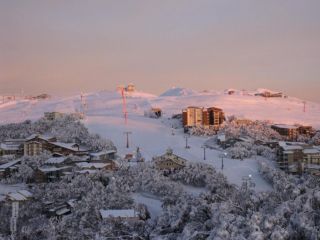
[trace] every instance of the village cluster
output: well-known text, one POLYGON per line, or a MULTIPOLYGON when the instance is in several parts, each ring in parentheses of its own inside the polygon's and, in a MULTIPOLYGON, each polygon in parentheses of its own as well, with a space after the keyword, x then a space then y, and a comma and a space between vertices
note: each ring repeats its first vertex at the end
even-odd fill
MULTIPOLYGON (((224 149, 235 146, 236 142, 243 142, 252 145, 257 145, 266 146, 272 149, 274 149, 277 156, 277 162, 280 168, 284 170, 288 173, 301 174, 306 172, 317 175, 320 175, 320 147, 305 141, 298 141, 302 135, 306 139, 310 139, 316 135, 317 131, 310 126, 279 124, 270 124, 270 128, 279 134, 280 139, 278 138, 264 139, 263 140, 254 138, 245 134, 236 137, 230 136, 223 131, 219 131, 222 127, 223 122, 226 120, 225 115, 222 109, 214 107, 208 108, 190 106, 182 111, 182 120, 185 133, 188 133, 192 129, 203 128, 208 129, 213 133, 217 135, 217 144, 221 146, 224 149)), ((253 123, 253 121, 246 119, 236 119, 234 122, 238 125, 244 127, 253 123)))
MULTIPOLYGON (((210 137, 202 148, 212 148, 235 160, 260 155, 277 163, 278 168, 269 167, 261 163, 261 175, 273 185, 274 191, 264 195, 255 192, 251 176, 243 178, 243 182, 239 187, 228 183, 225 177, 205 162, 195 163, 176 154, 170 146, 164 154, 146 160, 138 146, 135 153, 119 154, 112 142, 106 142, 97 136, 90 136, 79 120, 83 118, 83 114, 68 114, 57 112, 46 112, 38 124, 44 132, 40 133, 36 131, 28 135, 19 133, 25 126, 8 125, 9 132, 8 136, 25 136, 20 138, 3 138, 0 147, 0 184, 21 184, 23 188, 0 195, 0 216, 7 216, 11 219, 0 225, 0 238, 10 235, 11 239, 31 235, 33 227, 39 233, 39 240, 51 233, 27 221, 28 213, 35 222, 36 214, 44 215, 43 222, 56 234, 63 236, 69 234, 69 239, 77 239, 79 227, 90 238, 99 231, 100 236, 127 236, 122 239, 145 239, 137 236, 147 236, 166 235, 168 239, 184 239, 192 233, 195 239, 206 239, 200 236, 209 237, 211 231, 222 239, 228 239, 229 233, 222 232, 213 229, 226 227, 214 222, 218 215, 224 216, 220 205, 228 201, 230 214, 238 217, 239 226, 245 222, 252 221, 254 210, 258 214, 269 214, 269 209, 260 209, 259 200, 269 206, 285 208, 285 204, 292 199, 300 201, 299 197, 307 188, 314 189, 320 174, 320 141, 315 140, 320 134, 310 126, 277 124, 236 118, 232 116, 226 117, 223 109, 216 107, 201 107, 189 106, 180 113, 172 116, 168 121, 179 121, 179 130, 187 139, 193 135, 210 137), (150 206, 132 200, 132 195, 144 198, 146 195, 156 202, 160 202, 163 213, 157 218, 150 218, 150 206), (183 188, 196 187, 210 191, 199 195, 187 194, 183 188), (66 138, 64 134, 64 118, 76 126, 66 138), (21 224, 20 216, 26 221, 30 229, 18 228, 21 224), (296 186, 295 174, 304 180, 296 186), (38 213, 29 211, 27 206, 32 206, 38 213), (51 125, 58 128, 46 133, 51 125), (200 227, 197 223, 207 221, 205 225, 200 227), (287 195, 281 191, 285 184, 287 195), (2 229, 6 229, 5 234, 1 235, 2 229), (23 211, 24 215, 19 214, 19 209, 23 211), (274 197, 282 201, 273 201, 274 197), (69 230, 63 226, 68 224, 69 230), (12 134, 17 129, 17 134, 12 134)), ((291 236, 290 231, 278 229, 276 220, 266 219, 272 227, 266 228, 264 222, 258 222, 259 227, 247 229, 236 233, 245 236, 268 236, 272 239, 282 239, 278 236, 291 236)), ((154 107, 144 113, 145 117, 163 118, 162 108, 154 107)), ((318 229, 299 226, 296 231, 307 236, 314 236, 318 229)), ((134 93, 135 89, 133 84, 121 89, 128 94, 134 93)), ((307 191, 311 200, 315 202, 319 200, 316 192, 307 191)), ((284 97, 277 94, 263 94, 262 97, 284 97)), ((315 218, 310 220, 310 225, 316 225, 318 220, 315 218)), ((287 219, 291 224, 295 224, 295 219, 287 219)), ((232 224, 231 218, 223 220, 232 224)), ((282 228, 290 226, 283 222, 282 228)), ((296 211, 306 211, 302 208, 296 211)), ((172 126, 172 135, 175 130, 172 126)))

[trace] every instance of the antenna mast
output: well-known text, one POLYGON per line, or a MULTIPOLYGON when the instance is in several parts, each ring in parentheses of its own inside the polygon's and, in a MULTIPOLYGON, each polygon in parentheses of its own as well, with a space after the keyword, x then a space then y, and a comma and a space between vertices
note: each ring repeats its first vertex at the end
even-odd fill
POLYGON ((86 100, 84 95, 81 91, 81 114, 84 118, 85 117, 87 106, 86 100))
POLYGON ((126 98, 124 90, 124 88, 121 88, 121 92, 123 103, 123 110, 122 108, 125 120, 125 124, 127 125, 127 113, 126 102, 126 98))

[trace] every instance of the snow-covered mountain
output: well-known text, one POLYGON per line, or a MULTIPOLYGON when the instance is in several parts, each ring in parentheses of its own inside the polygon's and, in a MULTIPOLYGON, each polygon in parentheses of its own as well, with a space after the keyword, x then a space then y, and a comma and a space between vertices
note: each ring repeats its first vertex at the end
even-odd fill
MULTIPOLYGON (((183 108, 192 105, 207 107, 212 106, 220 107, 225 111, 227 116, 233 115, 254 120, 269 120, 278 123, 293 124, 298 123, 311 125, 320 129, 320 104, 312 102, 306 102, 306 110, 304 113, 304 101, 299 99, 290 97, 286 98, 264 98, 250 94, 243 94, 239 91, 235 90, 237 94, 230 95, 225 92, 216 92, 212 91, 198 92, 189 89, 179 88, 171 88, 158 97, 154 95, 142 92, 136 92, 127 97, 127 108, 129 113, 129 117, 135 115, 143 115, 143 112, 153 107, 161 107, 165 116, 169 117, 173 114, 180 113, 183 108)), ((17 122, 29 119, 33 120, 43 116, 43 113, 49 111, 56 111, 68 113, 79 111, 81 108, 81 102, 80 95, 61 98, 56 97, 46 100, 18 100, 0 104, 0 123, 17 122)), ((98 92, 85 94, 88 116, 122 116, 122 99, 120 93, 113 91, 102 91, 98 92)), ((258 89, 255 93, 262 89, 258 89)))
POLYGON ((184 88, 176 87, 172 87, 174 88, 169 89, 160 95, 160 97, 172 97, 187 96, 191 96, 197 94, 197 92, 193 90, 184 88))

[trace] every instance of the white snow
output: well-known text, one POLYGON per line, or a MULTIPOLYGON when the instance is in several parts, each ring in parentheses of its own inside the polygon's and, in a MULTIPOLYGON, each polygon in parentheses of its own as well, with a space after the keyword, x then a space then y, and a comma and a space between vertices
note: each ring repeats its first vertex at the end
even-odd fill
POLYGON ((81 163, 76 163, 77 166, 81 168, 88 169, 100 169, 104 168, 109 165, 111 164, 105 163, 93 163, 83 162, 79 162, 81 163))
MULTIPOLYGON (((85 94, 87 106, 86 117, 83 121, 90 131, 112 140, 116 145, 119 155, 135 152, 137 146, 147 161, 151 160, 153 156, 163 155, 168 147, 172 148, 174 153, 190 161, 199 162, 205 162, 215 166, 217 170, 222 172, 226 175, 230 182, 240 185, 242 177, 251 174, 256 184, 256 191, 270 190, 269 184, 264 181, 259 174, 256 159, 234 160, 228 158, 224 159, 224 170, 221 169, 221 151, 207 149, 207 160, 203 161, 203 151, 201 147, 208 138, 200 137, 192 137, 188 140, 191 149, 185 149, 185 141, 182 129, 174 131, 172 136, 171 122, 167 119, 174 114, 181 113, 181 110, 188 106, 196 104, 203 107, 218 107, 223 109, 227 116, 234 115, 240 118, 256 120, 269 120, 275 123, 287 124, 291 125, 297 123, 307 125, 311 125, 316 128, 320 128, 320 103, 306 102, 306 112, 303 111, 303 100, 291 97, 285 98, 263 98, 254 96, 250 94, 243 94, 227 95, 222 92, 207 91, 201 92, 179 88, 174 88, 167 91, 159 97, 145 93, 139 92, 131 94, 127 98, 128 124, 125 126, 122 110, 122 99, 120 94, 116 92, 106 91, 85 94), (159 119, 144 118, 144 111, 152 107, 158 107, 162 109, 163 117, 159 119), (126 140, 125 131, 131 131, 130 140, 130 148, 126 149, 126 140)), ((55 98, 40 101, 20 100, 6 104, 0 105, 0 123, 18 122, 28 119, 35 120, 43 116, 44 112, 55 111, 66 113, 73 113, 80 110, 80 95, 64 98, 55 98)))
POLYGON ((124 218, 132 218, 137 217, 137 215, 134 209, 124 209, 120 210, 100 210, 101 217, 104 219, 112 217, 117 218, 117 217, 124 218))
POLYGON ((4 184, 0 183, 0 201, 3 200, 8 193, 16 192, 20 190, 23 190, 26 186, 23 184, 4 184))
POLYGON ((50 158, 44 163, 49 164, 60 164, 64 162, 67 158, 65 157, 54 157, 50 158))
POLYGON ((13 160, 15 161, 11 161, 7 163, 0 165, 0 169, 6 169, 11 167, 19 163, 20 162, 22 161, 20 160, 13 160))
POLYGON ((162 212, 162 203, 160 199, 153 195, 148 193, 134 193, 133 195, 133 199, 134 199, 136 203, 138 203, 146 205, 150 214, 152 219, 153 219, 159 216, 162 212))

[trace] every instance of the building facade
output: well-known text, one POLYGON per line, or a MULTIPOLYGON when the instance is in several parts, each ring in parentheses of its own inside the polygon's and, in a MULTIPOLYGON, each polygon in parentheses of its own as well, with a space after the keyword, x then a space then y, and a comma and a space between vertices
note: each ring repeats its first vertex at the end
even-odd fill
POLYGON ((221 124, 225 121, 225 116, 223 110, 219 108, 213 107, 208 108, 196 107, 192 107, 192 106, 187 108, 182 111, 182 118, 183 126, 188 128, 189 127, 197 127, 201 126, 206 127, 213 127, 217 129, 219 128, 221 124))
POLYGON ((172 149, 168 149, 165 154, 157 157, 154 157, 153 159, 157 168, 161 170, 176 170, 184 168, 186 165, 186 160, 174 154, 173 153, 172 149))
POLYGON ((296 143, 288 142, 279 142, 278 152, 277 150, 278 162, 279 168, 287 172, 296 174, 300 174, 304 172, 308 172, 319 173, 320 169, 320 149, 310 145, 304 143, 294 142, 296 143))
POLYGON ((287 139, 293 141, 297 140, 298 134, 298 128, 297 126, 281 124, 275 124, 277 125, 272 125, 271 128, 276 131, 281 135, 287 137, 287 139))

